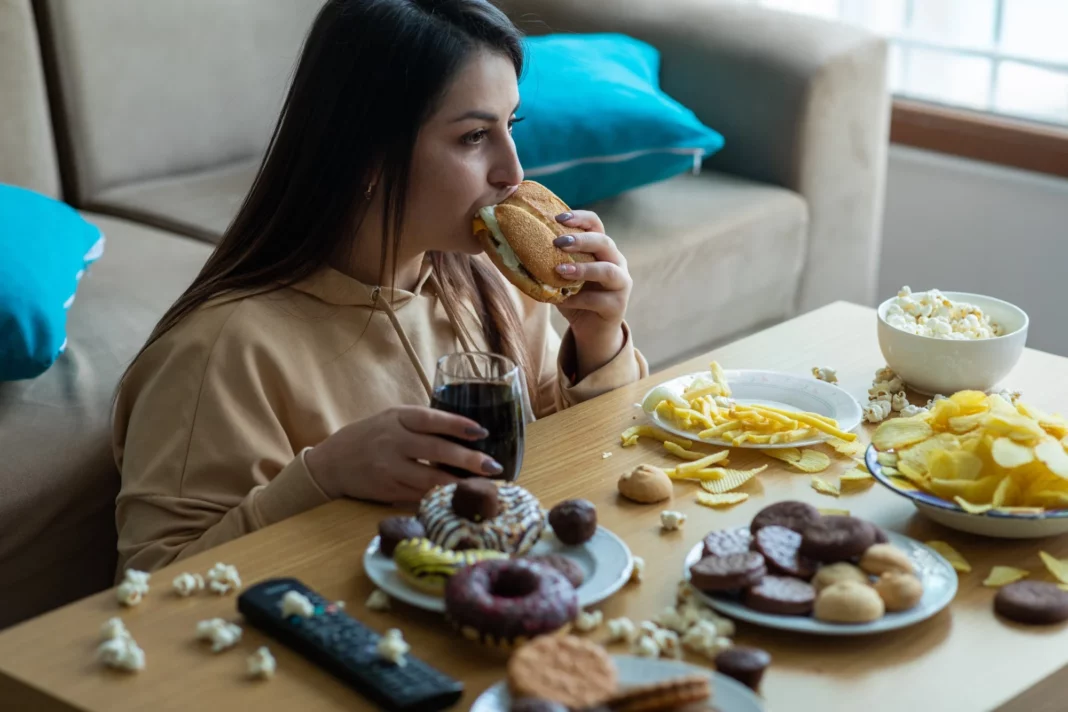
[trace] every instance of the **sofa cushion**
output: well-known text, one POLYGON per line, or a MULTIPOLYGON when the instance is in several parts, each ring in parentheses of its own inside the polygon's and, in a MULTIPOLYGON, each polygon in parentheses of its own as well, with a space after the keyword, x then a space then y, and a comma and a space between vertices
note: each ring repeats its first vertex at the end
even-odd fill
POLYGON ((68 309, 74 302, 78 286, 87 269, 103 254, 105 239, 98 227, 86 221, 72 208, 64 203, 25 188, 0 184, 0 338, 0 382, 37 377, 51 366, 67 345, 66 333, 68 309))
POLYGON ((42 17, 42 47, 54 74, 50 88, 66 125, 56 129, 64 141, 62 156, 72 164, 64 167, 68 199, 81 207, 105 189, 166 176, 194 173, 261 156, 270 138, 302 41, 324 0, 133 2, 126 0, 45 0, 35 3, 42 17))
POLYGON ((684 175, 590 205, 627 258, 634 285, 627 316, 637 344, 649 360, 651 368, 661 368, 731 338, 793 316, 806 247, 807 211, 803 199, 788 190, 705 170, 700 176, 684 175))
POLYGON ((108 250, 83 280, 70 314, 68 349, 45 374, 34 380, 0 383, 0 573, 0 628, 112 585, 116 560, 114 501, 120 484, 111 449, 110 419, 112 397, 120 375, 165 310, 195 276, 210 253, 208 245, 101 215, 84 215, 108 235, 108 250))
POLYGON ((18 185, 52 197, 59 196, 59 177, 46 89, 31 0, 0 0, 0 182, 18 185))
POLYGON ((216 244, 240 207, 254 180, 259 164, 258 160, 239 162, 203 172, 136 183, 102 192, 91 203, 93 209, 153 225, 216 244))
POLYGON ((577 207, 698 168, 702 160, 722 148, 724 137, 701 123, 691 111, 664 93, 659 86, 660 53, 651 45, 621 34, 586 34, 527 38, 526 63, 519 87, 522 103, 520 112, 528 121, 517 123, 512 134, 527 177, 543 183, 566 202, 577 207))

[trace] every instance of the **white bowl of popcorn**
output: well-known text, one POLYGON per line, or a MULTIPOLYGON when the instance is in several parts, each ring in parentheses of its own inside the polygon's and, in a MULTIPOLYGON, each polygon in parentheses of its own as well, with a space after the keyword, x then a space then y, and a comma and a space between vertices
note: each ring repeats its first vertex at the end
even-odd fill
POLYGON ((905 286, 898 295, 882 303, 878 309, 878 338, 886 363, 911 388, 925 395, 950 394, 963 390, 991 390, 1009 373, 1019 360, 1026 342, 1029 320, 1024 310, 1003 300, 971 293, 930 291, 915 293, 905 286))

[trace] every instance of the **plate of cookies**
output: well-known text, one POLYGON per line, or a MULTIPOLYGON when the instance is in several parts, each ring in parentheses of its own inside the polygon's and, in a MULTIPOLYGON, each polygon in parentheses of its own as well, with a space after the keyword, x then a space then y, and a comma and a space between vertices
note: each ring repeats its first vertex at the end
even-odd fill
POLYGON ((528 595, 532 606, 558 582, 566 592, 557 596, 560 610, 586 607, 602 601, 618 591, 631 577, 635 561, 627 545, 617 535, 597 524, 596 509, 588 500, 566 500, 547 512, 529 491, 513 483, 498 483, 488 479, 472 478, 431 490, 421 502, 417 516, 385 518, 379 524, 379 533, 364 551, 363 566, 369 578, 388 596, 425 610, 447 613, 447 584, 463 569, 478 567, 478 576, 464 576, 462 584, 472 590, 454 591, 452 599, 462 600, 466 611, 476 598, 488 607, 500 598, 512 601, 508 608, 519 608, 528 595), (497 586, 509 588, 505 595, 497 595, 497 586), (530 591, 511 590, 517 586, 530 591))
POLYGON ((641 710, 645 712, 672 711, 760 712, 765 708, 759 697, 745 685, 723 674, 677 660, 608 654, 602 647, 590 641, 571 636, 545 636, 535 640, 513 653, 508 664, 508 677, 483 692, 472 705, 471 712, 564 712, 575 709, 641 710))
POLYGON ((948 561, 934 550, 904 535, 886 531, 863 519, 847 516, 825 516, 806 502, 786 501, 773 504, 758 512, 749 526, 711 532, 686 556, 684 576, 705 603, 722 614, 757 625, 784 630, 834 636, 864 635, 907 627, 928 619, 950 604, 957 591, 957 575, 948 561))

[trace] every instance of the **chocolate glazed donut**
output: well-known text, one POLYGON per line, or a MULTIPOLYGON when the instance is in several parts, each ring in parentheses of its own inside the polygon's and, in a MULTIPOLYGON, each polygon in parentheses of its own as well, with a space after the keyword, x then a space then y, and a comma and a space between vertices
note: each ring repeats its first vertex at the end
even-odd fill
POLYGON ((503 647, 518 645, 536 636, 554 632, 569 624, 578 614, 578 598, 574 587, 562 574, 548 566, 520 559, 505 559, 481 562, 463 568, 450 578, 445 589, 446 618, 468 639, 503 647))

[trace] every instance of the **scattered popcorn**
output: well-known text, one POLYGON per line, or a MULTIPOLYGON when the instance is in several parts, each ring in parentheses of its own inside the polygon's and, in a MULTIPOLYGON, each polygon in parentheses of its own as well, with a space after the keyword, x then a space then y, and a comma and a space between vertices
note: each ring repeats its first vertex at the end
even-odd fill
POLYGON ((838 383, 838 380, 836 370, 832 368, 822 367, 812 367, 812 375, 818 380, 819 380, 834 384, 838 383))
POLYGON ((660 628, 654 621, 642 621, 638 628, 640 636, 653 636, 660 628))
POLYGON ((890 389, 883 387, 874 387, 869 390, 869 402, 880 401, 885 401, 887 404, 892 405, 893 394, 888 390, 890 389))
POLYGON ((922 413, 928 412, 928 408, 909 404, 900 410, 899 413, 901 417, 913 417, 922 413))
POLYGON ((133 638, 119 617, 111 617, 101 627, 101 640, 104 641, 120 638, 128 639, 133 638))
POLYGON ((143 651, 130 636, 125 637, 116 637, 106 640, 99 645, 96 652, 96 659, 111 668, 132 672, 139 672, 145 668, 145 655, 143 651))
POLYGON ((258 679, 269 679, 273 678, 276 671, 277 664, 275 659, 266 646, 260 646, 253 655, 248 656, 247 661, 248 673, 251 678, 258 679))
POLYGON ((581 611, 574 623, 576 629, 581 632, 589 632, 594 630, 602 624, 603 620, 603 612, 599 610, 589 612, 581 611))
POLYGON ((940 394, 936 394, 928 401, 925 407, 929 410, 933 407, 936 402, 940 400, 946 400, 947 396, 940 394))
POLYGON ((694 589, 684 578, 678 582, 676 593, 676 602, 680 604, 692 600, 694 596, 694 589))
POLYGON ((622 641, 631 642, 638 636, 638 631, 632 620, 625 617, 612 619, 607 622, 607 626, 609 637, 609 642, 615 642, 622 641))
POLYGON ((374 611, 388 611, 391 607, 391 602, 389 597, 383 590, 377 589, 371 593, 366 602, 367 608, 374 611))
POLYGON ((706 621, 702 621, 690 628, 682 638, 681 642, 684 647, 694 652, 702 655, 710 659, 714 658, 718 653, 734 645, 730 638, 718 635, 715 625, 706 621))
POLYGON ((662 629, 654 634, 653 639, 659 649, 661 656, 681 659, 682 653, 679 636, 675 631, 662 629))
POLYGON ((242 636, 242 628, 221 618, 199 621, 196 627, 196 636, 198 640, 206 640, 212 642, 212 651, 217 653, 235 645, 239 642, 242 636))
POLYGON ((680 529, 684 524, 686 520, 686 515, 680 512, 670 510, 666 510, 661 512, 660 516, 661 520, 662 528, 668 531, 672 531, 680 529))
POLYGON ((630 581, 635 582, 641 582, 643 575, 645 566, 645 562, 643 558, 634 555, 633 560, 633 566, 630 578, 630 581))
POLYGON ((282 602, 282 613, 283 617, 296 616, 303 618, 308 618, 314 615, 315 608, 311 601, 305 596, 299 592, 294 590, 289 590, 284 596, 282 602))
POLYGON ((667 607, 656 617, 655 622, 662 627, 680 633, 684 633, 688 628, 690 624, 678 609, 674 607, 667 607))
POLYGON ((403 667, 406 663, 405 655, 410 651, 410 647, 404 639, 400 629, 389 629, 380 639, 377 645, 377 653, 381 659, 390 661, 395 665, 403 667))
POLYGON ((180 597, 188 597, 198 591, 202 591, 205 587, 204 577, 199 574, 182 573, 174 579, 172 583, 173 589, 180 597))
POLYGON ((998 395, 1010 403, 1015 405, 1022 396, 1022 392, 1018 391, 1006 390, 992 391, 994 390, 986 392, 990 395, 998 395))
POLYGON ((875 372, 874 383, 889 382, 898 378, 895 372, 887 366, 886 366, 875 372))
POLYGON ((602 453, 602 459, 607 459, 611 457, 613 453, 611 452, 606 451, 602 453))
POLYGON ((887 310, 886 321, 891 327, 910 333, 933 338, 955 340, 973 340, 994 338, 1003 334, 1004 330, 977 306, 963 302, 953 302, 936 289, 926 292, 914 293, 907 287, 903 287, 887 310))
POLYGON ((640 657, 656 658, 660 656, 660 647, 652 636, 642 636, 635 641, 632 645, 631 652, 640 657))
POLYGON ((241 587, 241 580, 235 566, 224 564, 220 562, 214 565, 208 572, 207 576, 208 584, 208 588, 219 595, 223 595, 241 587))
POLYGON ((893 395, 891 403, 891 409, 895 412, 899 412, 909 405, 909 401, 905 392, 902 391, 893 395))
POLYGON ((345 609, 347 605, 345 601, 341 600, 337 601, 336 601, 334 605, 339 609, 343 610, 345 609))
POLYGON ((864 408, 864 416, 867 421, 873 423, 879 423, 888 418, 892 410, 891 403, 884 400, 875 400, 868 403, 864 408))
POLYGON ((715 627, 719 636, 730 637, 735 634, 735 626, 732 620, 718 614, 697 601, 690 600, 681 606, 680 613, 688 629, 703 621, 710 623, 715 627))
POLYGON ((127 569, 125 573, 123 582, 119 584, 116 590, 117 599, 120 604, 126 606, 133 606, 138 605, 149 591, 149 587, 148 582, 150 578, 150 574, 145 572, 132 569, 127 569))

